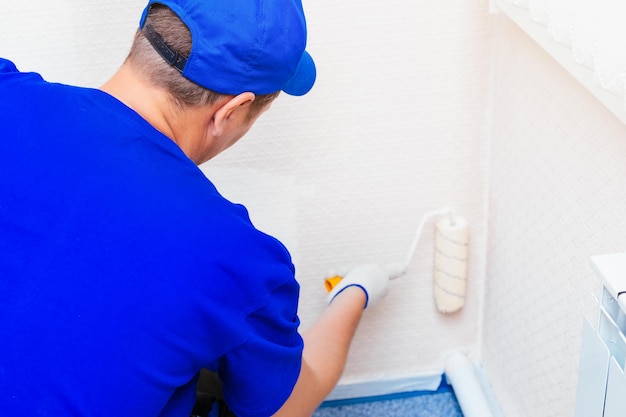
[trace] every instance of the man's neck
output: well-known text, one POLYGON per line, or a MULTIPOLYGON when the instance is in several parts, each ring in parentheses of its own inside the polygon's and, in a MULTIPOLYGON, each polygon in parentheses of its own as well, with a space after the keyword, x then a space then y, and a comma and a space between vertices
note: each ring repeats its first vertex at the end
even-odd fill
POLYGON ((153 126, 167 136, 174 140, 175 136, 174 131, 169 113, 167 94, 163 91, 149 85, 133 71, 132 67, 128 64, 124 64, 113 77, 99 88, 114 97, 135 111, 153 126))

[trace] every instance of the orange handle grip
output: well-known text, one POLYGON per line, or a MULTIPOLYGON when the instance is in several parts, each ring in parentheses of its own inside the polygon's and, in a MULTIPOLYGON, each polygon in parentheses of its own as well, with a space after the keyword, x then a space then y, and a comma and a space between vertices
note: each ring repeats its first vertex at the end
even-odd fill
POLYGON ((335 286, 339 284, 339 283, 344 278, 340 276, 334 276, 325 279, 324 283, 326 291, 329 293, 332 291, 335 286))

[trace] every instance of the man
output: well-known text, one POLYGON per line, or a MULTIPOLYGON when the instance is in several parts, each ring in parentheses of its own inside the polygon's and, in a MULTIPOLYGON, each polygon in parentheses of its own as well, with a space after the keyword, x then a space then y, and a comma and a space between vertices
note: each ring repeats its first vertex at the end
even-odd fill
POLYGON ((199 371, 205 368, 220 375, 226 402, 236 416, 309 416, 339 380, 362 310, 386 294, 388 275, 384 269, 370 264, 353 269, 330 295, 330 305, 315 324, 300 336, 297 306, 299 289, 289 254, 279 241, 253 228, 244 207, 226 201, 197 167, 241 139, 281 90, 292 95, 306 95, 315 81, 315 65, 306 50, 305 20, 300 0, 161 0, 148 2, 128 58, 118 72, 98 90, 48 83, 35 73, 21 73, 9 60, 0 60, 0 338, 0 410, 6 416, 189 416, 194 403, 199 371))

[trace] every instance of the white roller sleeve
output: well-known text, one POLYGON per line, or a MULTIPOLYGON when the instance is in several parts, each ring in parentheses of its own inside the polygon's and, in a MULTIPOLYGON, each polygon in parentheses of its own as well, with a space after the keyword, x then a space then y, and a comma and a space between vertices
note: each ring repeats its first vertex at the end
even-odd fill
POLYGON ((464 217, 453 215, 443 217, 437 222, 435 236, 434 273, 434 282, 433 287, 435 303, 438 310, 443 313, 453 313, 462 308, 465 302, 467 282, 468 238, 468 222, 464 217))

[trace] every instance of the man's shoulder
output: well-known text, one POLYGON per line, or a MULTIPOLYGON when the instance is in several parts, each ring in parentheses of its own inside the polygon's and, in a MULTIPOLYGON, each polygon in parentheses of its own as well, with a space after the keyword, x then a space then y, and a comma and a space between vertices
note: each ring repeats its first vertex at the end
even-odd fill
POLYGON ((3 73, 7 73, 18 72, 18 70, 15 64, 11 61, 7 59, 0 57, 0 74, 3 73))

